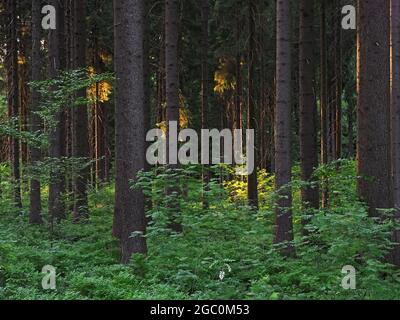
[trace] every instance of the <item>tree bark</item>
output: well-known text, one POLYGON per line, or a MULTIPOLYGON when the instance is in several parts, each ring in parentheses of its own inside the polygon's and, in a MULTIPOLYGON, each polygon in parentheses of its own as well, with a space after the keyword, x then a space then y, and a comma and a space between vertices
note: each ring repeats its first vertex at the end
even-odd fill
MULTIPOLYGON (((209 36, 208 32, 209 16, 210 7, 209 0, 202 0, 201 3, 202 31, 202 50, 201 54, 202 74, 201 99, 201 129, 207 129, 208 125, 209 93, 210 84, 209 77, 208 55, 209 51, 209 36)), ((204 209, 208 209, 209 205, 206 193, 209 189, 210 176, 209 167, 206 165, 202 165, 202 182, 203 186, 202 197, 202 204, 204 209)))
POLYGON ((341 0, 336 0, 334 6, 335 14, 334 12, 335 26, 335 87, 336 91, 335 106, 335 124, 334 122, 335 130, 335 160, 339 160, 342 155, 342 91, 343 93, 342 84, 342 30, 341 21, 342 17, 341 12, 342 5, 341 4, 341 0))
MULTIPOLYGON (((60 72, 64 68, 62 59, 64 47, 63 42, 64 42, 63 31, 64 29, 63 8, 58 0, 53 0, 51 3, 56 9, 57 16, 56 21, 57 21, 56 30, 49 30, 49 51, 48 55, 49 59, 49 67, 48 71, 50 79, 54 79, 59 76, 60 72)), ((62 194, 64 190, 63 184, 64 178, 58 165, 51 169, 50 175, 49 194, 49 198, 48 202, 50 221, 52 222, 56 219, 62 219, 65 215, 65 210, 62 198, 62 194)), ((56 123, 55 127, 50 129, 49 136, 49 157, 56 161, 60 161, 63 154, 64 137, 63 136, 63 115, 63 110, 57 110, 54 116, 54 119, 56 123)), ((52 88, 56 90, 58 88, 52 88)))
POLYGON ((132 253, 146 253, 147 249, 145 238, 139 235, 131 235, 135 232, 145 233, 146 227, 146 221, 144 205, 144 196, 141 190, 133 190, 130 185, 131 181, 136 179, 138 172, 145 168, 145 151, 146 143, 145 108, 146 104, 145 93, 144 41, 145 7, 144 0, 114 0, 115 36, 115 59, 116 83, 116 187, 116 197, 114 227, 114 235, 121 239, 122 263, 129 263, 132 253))
MULTIPOLYGON (((327 47, 326 24, 326 0, 321 0, 320 7, 320 43, 320 60, 321 58, 320 66, 321 70, 320 71, 320 108, 321 124, 320 128, 321 132, 321 161, 324 166, 328 163, 328 97, 327 74, 327 47)), ((325 179, 322 179, 322 208, 328 207, 329 197, 328 191, 325 179)))
MULTIPOLYGON (((256 8, 254 0, 249 0, 249 54, 248 87, 249 92, 248 97, 248 129, 256 131, 257 123, 255 108, 255 89, 254 85, 255 69, 256 50, 255 35, 255 20, 256 8)), ((257 158, 257 152, 254 152, 254 170, 248 177, 248 198, 249 206, 257 210, 259 205, 258 200, 258 190, 257 167, 258 163, 257 158)), ((257 136, 255 133, 255 137, 257 136)))
MULTIPOLYGON (((167 123, 168 130, 167 135, 169 140, 169 130, 171 122, 176 122, 179 131, 180 124, 179 103, 179 77, 178 54, 178 42, 179 38, 178 25, 178 20, 179 0, 165 0, 165 49, 166 81, 167 123)), ((180 232, 182 231, 182 224, 178 221, 179 207, 179 196, 175 196, 174 201, 171 201, 171 205, 176 213, 171 218, 171 222, 170 226, 173 231, 180 232)), ((171 164, 170 151, 169 149, 167 152, 167 158, 171 169, 177 169, 178 165, 171 164)), ((170 194, 179 194, 180 192, 179 188, 175 187, 173 188, 168 188, 167 193, 170 194)))
POLYGON ((276 84, 277 82, 276 95, 275 130, 275 169, 276 175, 275 188, 278 194, 276 213, 276 232, 274 242, 277 244, 285 244, 281 252, 285 255, 290 255, 295 251, 292 242, 294 238, 293 232, 292 211, 292 198, 291 189, 288 184, 291 182, 291 23, 290 0, 277 0, 277 39, 276 84))
POLYGON ((358 55, 359 79, 358 87, 359 91, 358 110, 358 175, 362 177, 358 182, 358 193, 361 199, 368 204, 370 216, 377 217, 381 215, 378 209, 385 209, 392 208, 392 192, 390 142, 389 130, 390 124, 390 51, 389 45, 390 37, 390 0, 361 0, 357 3, 359 7, 358 46, 358 55))
MULTIPOLYGON (((7 59, 9 71, 8 72, 8 99, 9 115, 13 124, 14 128, 17 132, 20 130, 19 123, 19 101, 18 68, 18 52, 17 29, 18 25, 17 20, 17 10, 16 1, 12 0, 8 0, 7 5, 7 12, 9 19, 8 41, 7 50, 7 59)), ((20 142, 18 137, 10 137, 10 155, 13 185, 13 199, 16 206, 22 210, 21 187, 20 158, 20 142)))
MULTIPOLYGON (((81 69, 86 67, 86 1, 82 0, 75 0, 74 7, 75 12, 74 29, 74 35, 75 49, 74 55, 75 69, 81 69)), ((87 161, 89 157, 89 143, 88 114, 87 105, 85 104, 74 107, 74 145, 73 156, 87 161)), ((89 214, 88 209, 87 189, 90 172, 89 171, 89 167, 85 165, 85 167, 79 169, 76 175, 74 183, 74 194, 75 198, 74 207, 74 221, 77 222, 87 218, 89 214)), ((86 98, 86 89, 81 89, 77 94, 77 98, 86 98)))
MULTIPOLYGON (((315 58, 313 52, 313 45, 315 41, 313 25, 314 17, 314 0, 300 0, 300 30, 299 53, 299 78, 300 82, 299 87, 300 95, 299 99, 300 103, 300 148, 301 176, 302 180, 308 183, 316 182, 313 176, 314 170, 318 167, 317 129, 317 108, 315 103, 314 88, 314 68, 315 58)), ((319 189, 315 186, 308 185, 301 190, 301 199, 306 210, 308 208, 319 209, 319 189)), ((303 219, 303 225, 307 225, 308 219, 303 219)))
MULTIPOLYGON (((392 64, 392 69, 391 104, 391 136, 392 158, 393 193, 394 206, 396 210, 395 215, 397 220, 400 220, 400 2, 397 0, 391 0, 391 18, 392 64)), ((396 230, 393 235, 393 242, 397 244, 392 251, 389 258, 390 262, 400 267, 400 231, 396 230)))
MULTIPOLYGON (((41 67, 42 63, 41 54, 41 8, 40 3, 36 0, 32 0, 32 47, 31 81, 41 81, 41 67)), ((33 177, 30 182, 30 201, 29 222, 32 224, 41 224, 42 222, 41 212, 42 208, 41 203, 41 186, 39 178, 33 177)), ((35 113, 39 111, 40 95, 37 89, 33 88, 31 94, 30 123, 31 121, 31 132, 35 133, 41 130, 41 118, 35 113)), ((30 154, 31 164, 36 165, 41 159, 41 149, 33 146, 30 149, 30 154)))

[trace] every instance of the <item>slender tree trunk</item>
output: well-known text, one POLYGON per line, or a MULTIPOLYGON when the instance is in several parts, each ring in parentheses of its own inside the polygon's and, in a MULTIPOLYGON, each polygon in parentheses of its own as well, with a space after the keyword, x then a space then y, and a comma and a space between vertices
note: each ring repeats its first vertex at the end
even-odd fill
MULTIPOLYGON (((392 69, 391 104, 391 131, 392 163, 393 189, 393 194, 394 206, 396 210, 396 218, 400 221, 400 1, 396 0, 391 0, 391 23, 392 59, 392 69)), ((390 262, 400 267, 400 230, 394 231, 393 242, 397 244, 391 253, 389 258, 390 262)))
MULTIPOLYGON (((208 33, 209 13, 210 7, 209 0, 201 0, 202 32, 202 76, 201 99, 201 128, 206 130, 208 126, 209 92, 209 86, 210 88, 209 79, 209 69, 208 65, 209 37, 208 33)), ((202 182, 203 186, 202 199, 203 208, 206 209, 209 207, 208 199, 206 194, 209 189, 210 175, 208 166, 204 165, 202 167, 202 182)))
POLYGON ((371 217, 380 217, 379 209, 385 209, 393 207, 392 194, 390 143, 389 127, 390 127, 390 53, 389 43, 390 37, 390 11, 390 0, 359 0, 359 11, 358 44, 359 48, 358 57, 359 74, 358 127, 358 175, 362 177, 358 182, 358 191, 360 198, 368 204, 371 217))
MULTIPOLYGON (((300 31, 299 54, 299 60, 300 64, 299 77, 300 82, 299 86, 300 94, 300 144, 301 174, 302 180, 308 183, 316 182, 313 176, 314 170, 318 167, 317 129, 317 108, 315 104, 314 88, 313 83, 315 58, 313 52, 313 45, 315 41, 313 25, 314 17, 314 0, 300 0, 300 31)), ((319 209, 319 191, 317 187, 309 185, 301 189, 301 199, 305 208, 319 209)), ((303 219, 303 225, 307 225, 308 219, 303 219)))
MULTIPOLYGON (((8 83, 9 87, 8 90, 9 112, 14 128, 17 132, 20 130, 19 125, 19 97, 18 74, 18 53, 17 30, 18 25, 17 20, 17 10, 16 1, 12 0, 8 0, 7 7, 7 11, 9 18, 9 24, 7 58, 9 68, 8 77, 8 83)), ((16 137, 11 137, 10 142, 10 155, 12 170, 13 186, 13 199, 16 206, 21 209, 22 208, 21 189, 20 158, 20 140, 16 137)))
MULTIPOLYGON (((165 29, 166 39, 165 43, 166 73, 166 90, 167 112, 166 118, 168 123, 168 129, 167 136, 169 140, 171 122, 175 122, 179 131, 180 118, 179 109, 179 77, 178 54, 178 42, 179 38, 178 27, 178 20, 179 0, 165 0, 165 29)), ((179 196, 175 196, 176 197, 171 205, 176 213, 177 212, 175 216, 171 217, 171 229, 177 232, 182 232, 182 226, 178 219, 177 215, 179 211, 179 196)), ((167 191, 168 194, 179 194, 181 191, 176 188, 170 188, 167 191)), ((171 169, 178 168, 178 165, 171 165, 170 151, 169 149, 167 159, 171 169)))
MULTIPOLYGON (((75 44, 74 60, 76 69, 85 68, 86 64, 86 1, 82 0, 75 0, 74 6, 75 14, 74 28, 75 44)), ((86 104, 85 104, 74 107, 74 134, 75 134, 73 154, 75 158, 86 159, 86 162, 89 157, 89 142, 88 119, 88 113, 86 104)), ((75 198, 74 209, 74 221, 78 222, 88 217, 88 205, 87 192, 89 176, 90 174, 88 165, 78 170, 74 184, 74 194, 75 198)), ((86 89, 81 89, 77 94, 77 98, 86 98, 86 89)))
MULTIPOLYGON (((248 102, 248 129, 256 131, 257 123, 255 107, 255 89, 254 85, 256 52, 255 33, 255 22, 256 6, 254 0, 249 0, 249 72, 249 77, 248 82, 249 87, 248 102)), ((249 206, 257 210, 258 208, 258 193, 257 164, 258 166, 257 157, 257 151, 254 154, 254 170, 248 177, 248 198, 249 206)))
MULTIPOLYGON (((40 81, 41 77, 41 66, 42 62, 41 55, 41 10, 40 3, 36 0, 32 0, 32 58, 31 75, 32 81, 40 81)), ((40 180, 36 177, 31 179, 30 184, 30 201, 29 222, 32 224, 38 224, 42 223, 41 210, 42 210, 41 203, 41 187, 40 180)), ((40 95, 37 89, 33 88, 31 94, 31 105, 30 112, 31 132, 33 133, 38 132, 42 127, 40 118, 36 113, 39 109, 40 95)), ((31 147, 30 154, 31 163, 34 165, 41 160, 41 148, 31 147)))
POLYGON ((342 86, 342 30, 341 21, 342 17, 341 12, 341 0, 336 0, 334 6, 335 14, 334 12, 335 20, 335 84, 336 93, 335 104, 335 160, 341 159, 342 154, 342 91, 343 93, 342 86))
POLYGON ((348 152, 348 156, 349 158, 353 158, 355 154, 354 141, 354 128, 353 130, 354 124, 354 108, 353 103, 349 103, 348 110, 347 109, 348 125, 348 148, 347 146, 348 152))
POLYGON ((145 93, 144 43, 144 30, 145 16, 143 0, 114 0, 115 38, 116 101, 116 200, 115 209, 114 232, 121 240, 122 256, 122 263, 129 263, 132 253, 146 253, 147 249, 145 238, 135 233, 145 233, 146 225, 144 206, 144 194, 139 190, 133 190, 130 185, 131 181, 136 179, 137 173, 145 167, 145 93))
POLYGON ((166 64, 166 87, 167 109, 167 121, 171 122, 172 121, 178 122, 179 127, 179 83, 178 60, 178 12, 179 0, 166 0, 166 10, 165 8, 166 16, 166 64))
MULTIPOLYGON (((19 64, 18 68, 18 72, 19 90, 18 88, 19 96, 19 113, 20 117, 19 124, 21 133, 28 131, 28 108, 29 98, 28 87, 29 79, 28 58, 29 52, 28 47, 29 35, 21 30, 24 26, 24 22, 22 22, 23 26, 20 28, 18 28, 17 37, 20 40, 18 41, 19 61, 24 62, 19 64)), ((26 142, 22 140, 20 143, 20 150, 21 168, 28 163, 28 146, 26 142)), ((21 189, 28 185, 27 177, 22 177, 21 182, 21 189)))
MULTIPOLYGON (((59 76, 59 72, 62 70, 61 51, 63 39, 62 34, 63 27, 62 8, 57 0, 55 0, 50 3, 56 8, 57 16, 57 25, 55 30, 49 30, 49 68, 48 72, 51 79, 54 79, 59 76)), ((62 191, 63 193, 62 183, 63 179, 58 164, 51 169, 50 175, 49 196, 48 204, 50 220, 52 224, 55 218, 59 219, 65 216, 65 209, 62 200, 62 191)), ((63 153, 62 148, 62 129, 61 125, 62 119, 62 110, 58 110, 54 115, 55 127, 50 129, 49 138, 49 157, 58 162, 61 158, 63 153)))
MULTIPOLYGON (((321 18, 320 23, 320 56, 321 60, 320 65, 321 70, 320 73, 321 76, 320 81, 320 106, 321 124, 320 128, 321 132, 321 161, 324 166, 328 163, 328 98, 327 75, 327 47, 326 24, 326 0, 321 0, 320 13, 321 18)), ((322 179, 322 208, 328 207, 329 197, 327 185, 325 179, 322 179)))
MULTIPOLYGON (((106 142, 105 135, 105 129, 106 123, 104 115, 105 115, 105 104, 101 100, 100 83, 96 83, 95 88, 95 114, 94 125, 95 163, 95 173, 96 188, 102 183, 104 183, 105 179, 106 172, 105 165, 106 142)), ((103 68, 103 64, 102 60, 100 56, 98 40, 97 38, 98 28, 96 25, 94 28, 94 41, 93 64, 95 68, 95 73, 100 74, 104 72, 103 68)))
POLYGON ((275 131, 275 166, 276 176, 275 187, 278 194, 276 213, 276 226, 275 243, 279 244, 284 243, 284 248, 281 252, 285 255, 290 255, 295 251, 292 242, 294 238, 293 232, 292 211, 292 196, 291 189, 288 184, 291 182, 291 23, 290 0, 277 0, 277 60, 276 81, 277 85, 276 92, 275 131))
POLYGON ((237 44, 236 49, 236 74, 235 107, 235 129, 242 129, 242 109, 241 105, 242 101, 242 80, 241 55, 240 50, 241 48, 240 43, 241 25, 241 21, 240 10, 238 7, 237 11, 236 24, 236 40, 237 44))

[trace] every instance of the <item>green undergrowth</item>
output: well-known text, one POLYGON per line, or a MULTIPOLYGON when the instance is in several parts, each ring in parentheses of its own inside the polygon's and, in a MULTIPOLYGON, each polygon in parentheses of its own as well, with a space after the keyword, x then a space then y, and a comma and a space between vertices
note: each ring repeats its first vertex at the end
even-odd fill
POLYGON ((51 233, 46 223, 41 226, 28 226, 27 211, 19 212, 10 203, 10 185, 7 179, 7 168, 0 166, 0 294, 0 299, 43 299, 47 300, 106 299, 341 299, 400 299, 400 272, 383 261, 391 245, 388 240, 392 226, 391 220, 378 222, 368 218, 365 206, 357 200, 355 192, 356 179, 354 161, 343 161, 338 165, 320 168, 316 174, 327 179, 330 192, 330 208, 312 212, 302 212, 299 199, 299 190, 302 184, 298 179, 298 169, 294 167, 294 181, 292 185, 294 196, 293 210, 296 234, 296 255, 290 258, 283 258, 273 245, 274 198, 273 176, 260 172, 260 195, 262 207, 257 214, 245 206, 245 183, 240 180, 229 182, 222 187, 218 179, 213 180, 207 194, 209 209, 202 209, 198 168, 184 168, 179 173, 159 172, 142 175, 138 183, 153 200, 148 212, 151 221, 147 235, 149 251, 147 256, 134 255, 129 266, 120 265, 118 243, 111 237, 114 199, 114 186, 110 185, 90 194, 91 215, 88 223, 76 225, 67 220, 55 226, 51 233), (179 198, 184 230, 183 234, 172 234, 166 226, 169 200, 162 191, 172 174, 176 174, 183 193, 179 198), (42 290, 42 267, 50 264, 57 269, 57 290, 42 290), (342 267, 350 265, 356 269, 357 290, 343 290, 342 285, 342 267), (307 238, 300 237, 301 218, 305 214, 313 217, 309 226, 312 235, 307 238))

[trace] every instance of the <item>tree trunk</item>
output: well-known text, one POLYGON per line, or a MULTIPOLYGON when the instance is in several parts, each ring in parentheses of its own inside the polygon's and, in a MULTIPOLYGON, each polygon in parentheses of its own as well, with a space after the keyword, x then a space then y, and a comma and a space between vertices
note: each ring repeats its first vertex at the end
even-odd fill
MULTIPOLYGON (((40 3, 36 0, 32 0, 32 54, 31 77, 32 81, 41 81, 41 67, 42 63, 41 54, 41 8, 40 3)), ((42 223, 41 210, 42 210, 41 203, 41 186, 39 178, 33 177, 30 182, 30 201, 29 222, 32 224, 38 224, 42 223)), ((35 113, 39 111, 40 95, 37 89, 33 88, 31 94, 30 120, 31 124, 31 132, 35 133, 41 130, 41 118, 35 113)), ((41 150, 32 146, 30 150, 30 157, 32 165, 34 165, 41 160, 41 150)))
POLYGON ((389 128, 390 124, 390 51, 389 44, 390 36, 390 10, 390 0, 359 0, 359 11, 358 44, 359 49, 358 56, 359 75, 358 84, 359 93, 358 110, 358 175, 362 177, 358 182, 358 193, 361 199, 368 204, 370 217, 380 217, 379 209, 387 209, 392 207, 392 190, 389 128))
MULTIPOLYGON (((248 88, 249 92, 248 97, 248 129, 256 131, 257 123, 255 107, 255 90, 254 85, 256 52, 255 33, 255 20, 256 8, 254 0, 249 0, 249 61, 248 88)), ((257 210, 258 210, 258 193, 257 164, 258 166, 257 157, 257 152, 254 152, 254 170, 248 177, 248 198, 249 206, 257 210)), ((255 133, 255 137, 257 136, 255 133)))
POLYGON ((171 122, 172 121, 178 122, 178 128, 179 126, 179 83, 178 60, 178 10, 179 0, 166 0, 166 8, 165 12, 166 16, 166 53, 166 87, 167 109, 167 121, 171 122))
MULTIPOLYGON (((201 99, 201 129, 207 129, 208 125, 209 93, 210 84, 209 83, 209 69, 208 65, 209 37, 208 33, 209 13, 210 7, 209 0, 202 0, 201 4, 202 30, 202 55, 201 59, 202 69, 202 76, 201 99)), ((206 194, 209 189, 210 175, 209 168, 207 165, 203 165, 202 168, 202 185, 203 183, 202 202, 203 208, 206 209, 209 207, 208 199, 206 194)))
MULTIPOLYGON (((55 0, 51 4, 56 8, 57 16, 57 25, 55 30, 50 30, 49 33, 49 76, 51 79, 55 79, 63 68, 62 54, 64 54, 62 51, 64 47, 62 43, 64 42, 63 32, 64 28, 63 23, 63 9, 60 5, 59 1, 55 0)), ((58 165, 51 169, 50 175, 49 196, 49 215, 51 223, 56 218, 59 220, 65 216, 65 210, 62 199, 62 194, 64 190, 63 185, 64 179, 58 165)), ((63 110, 59 110, 54 114, 54 119, 56 123, 55 127, 50 129, 49 138, 49 156, 55 161, 60 161, 63 154, 64 139, 62 132, 63 110)))
MULTIPOLYGON (((391 98, 391 131, 392 163, 393 189, 393 194, 394 206, 396 210, 396 218, 400 220, 400 2, 397 0, 391 0, 391 26, 392 48, 392 75, 391 98)), ((393 242, 397 244, 391 253, 389 258, 390 262, 400 267, 400 231, 394 231, 393 242)))
MULTIPOLYGON (((16 1, 12 0, 8 0, 7 5, 7 12, 9 19, 8 41, 7 50, 7 59, 9 71, 8 72, 8 99, 9 115, 14 127, 17 133, 20 130, 19 125, 19 98, 18 75, 18 53, 17 30, 18 25, 17 22, 17 12, 16 1)), ((18 137, 10 137, 10 157, 12 170, 13 188, 13 199, 16 206, 22 210, 21 187, 20 160, 20 142, 18 137)))
POLYGON ((290 0, 277 0, 277 45, 276 96, 275 127, 275 169, 276 175, 275 188, 278 194, 276 213, 276 231, 274 243, 285 245, 281 252, 285 255, 290 255, 295 251, 292 242, 294 238, 293 232, 292 211, 292 198, 291 189, 288 185, 291 181, 291 23, 290 0))
POLYGON ((334 5, 335 33, 335 87, 336 91, 335 106, 335 124, 334 122, 335 130, 335 160, 339 160, 342 155, 342 30, 341 21, 342 17, 341 12, 341 0, 336 0, 334 5))
POLYGON ((242 100, 242 81, 241 54, 240 49, 241 51, 240 43, 241 25, 241 21, 240 10, 238 7, 237 11, 236 24, 236 40, 237 44, 236 49, 236 73, 235 108, 235 129, 242 129, 242 106, 241 108, 242 100))
MULTIPOLYGON (((171 122, 175 122, 177 125, 179 133, 179 121, 180 117, 179 112, 179 77, 178 54, 178 42, 179 38, 178 27, 178 20, 179 0, 166 0, 165 3, 165 39, 166 77, 166 90, 167 112, 167 117, 166 115, 168 129, 167 136, 169 139, 169 131, 171 122)), ((177 232, 182 232, 182 226, 177 217, 179 210, 179 196, 174 196, 174 201, 172 201, 171 206, 177 214, 171 218, 171 229, 177 232)), ((167 158, 171 169, 177 169, 178 165, 171 164, 170 151, 169 149, 167 152, 167 158)), ((179 194, 180 192, 179 188, 170 188, 167 191, 168 194, 179 194)))
POLYGON ((348 106, 348 112, 347 110, 348 118, 348 148, 347 146, 348 152, 348 157, 350 158, 354 158, 355 151, 354 142, 354 133, 353 129, 354 123, 354 106, 352 102, 350 102, 348 106))
MULTIPOLYGON (((324 166, 328 163, 328 98, 327 75, 327 47, 326 24, 326 0, 321 0, 320 13, 321 18, 320 23, 320 60, 321 58, 320 66, 321 70, 320 71, 321 78, 320 79, 320 104, 321 128, 320 126, 321 134, 321 161, 324 166)), ((329 197, 327 186, 325 179, 322 179, 322 208, 328 207, 329 197)))
MULTIPOLYGON (((300 5, 300 30, 299 53, 299 75, 300 83, 299 85, 300 95, 299 99, 300 103, 300 144, 301 176, 302 180, 308 183, 314 182, 313 173, 318 165, 317 130, 317 108, 315 104, 314 88, 313 83, 315 58, 313 52, 313 45, 315 41, 313 26, 314 16, 314 0, 301 0, 300 5)), ((319 189, 315 186, 308 185, 301 189, 301 198, 304 208, 308 208, 319 209, 319 189)), ((308 219, 303 219, 303 225, 306 225, 308 219)))
MULTIPOLYGON (((75 12, 74 30, 75 42, 75 50, 74 55, 75 65, 75 69, 81 69, 86 67, 86 1, 82 0, 75 0, 74 8, 75 12)), ((89 157, 89 143, 88 116, 87 105, 84 104, 74 107, 74 135, 75 133, 73 156, 76 158, 85 159, 86 162, 89 157)), ((79 222, 83 219, 87 218, 89 213, 88 210, 87 189, 90 172, 89 167, 85 165, 85 167, 79 169, 76 175, 74 183, 74 194, 75 198, 74 209, 74 221, 79 222)), ((86 98, 86 89, 81 89, 77 94, 77 98, 86 98)))
POLYGON ((116 197, 114 227, 114 234, 121 239, 122 263, 129 263, 132 253, 146 253, 147 249, 145 238, 140 235, 131 235, 135 232, 145 234, 146 224, 144 205, 144 195, 140 190, 132 189, 130 183, 135 180, 138 172, 145 168, 145 135, 145 103, 144 36, 145 13, 143 0, 114 0, 115 38, 116 103, 116 197))

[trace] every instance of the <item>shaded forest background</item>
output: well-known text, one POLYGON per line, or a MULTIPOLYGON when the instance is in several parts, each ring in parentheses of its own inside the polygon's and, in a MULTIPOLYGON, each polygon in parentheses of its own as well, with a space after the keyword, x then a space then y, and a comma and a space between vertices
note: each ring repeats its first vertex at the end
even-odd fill
POLYGON ((400 200, 400 4, 398 0, 352 1, 302 0, 298 1, 174 0, 157 1, 131 0, 80 0, 53 1, 1 0, 0 9, 0 299, 399 299, 400 231, 398 224, 400 200), (254 129, 256 134, 255 152, 256 170, 246 178, 235 174, 236 165, 149 165, 146 160, 146 132, 159 127, 168 135, 171 120, 179 123, 179 129, 254 129), (57 268, 57 290, 46 291, 41 287, 42 269, 47 264, 57 268), (357 10, 357 30, 342 28, 342 7, 351 5, 357 10), (56 29, 42 29, 43 6, 52 5, 56 11, 56 29), (356 271, 356 290, 346 290, 342 285, 344 266, 352 266, 356 271))

